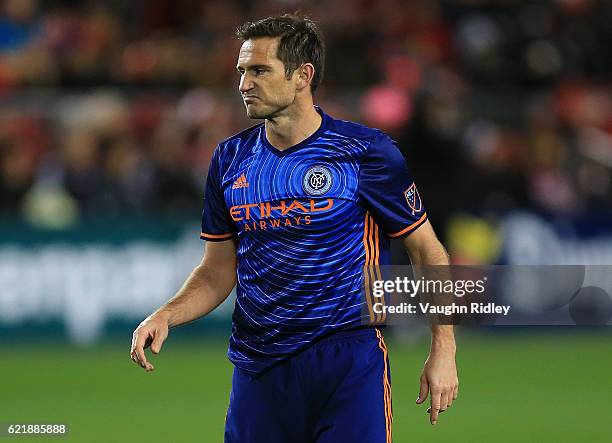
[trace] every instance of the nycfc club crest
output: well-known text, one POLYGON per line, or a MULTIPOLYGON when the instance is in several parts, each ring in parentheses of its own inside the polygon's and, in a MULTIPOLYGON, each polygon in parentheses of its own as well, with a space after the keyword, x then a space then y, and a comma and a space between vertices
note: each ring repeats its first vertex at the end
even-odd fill
POLYGON ((409 207, 412 211, 412 216, 416 212, 420 212, 422 209, 422 204, 420 196, 416 187, 414 183, 404 191, 404 194, 409 207))
POLYGON ((331 188, 332 182, 332 176, 328 168, 324 166, 313 166, 306 171, 303 180, 303 188, 309 195, 321 195, 327 192, 331 188))

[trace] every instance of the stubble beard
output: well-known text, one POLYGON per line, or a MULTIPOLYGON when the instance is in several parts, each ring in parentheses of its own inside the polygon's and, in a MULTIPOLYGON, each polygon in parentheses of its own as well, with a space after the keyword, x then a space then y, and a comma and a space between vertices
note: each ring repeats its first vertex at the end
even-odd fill
POLYGON ((249 119, 262 119, 269 120, 273 119, 282 113, 285 109, 289 107, 291 103, 287 103, 289 104, 270 106, 266 106, 261 110, 256 110, 251 107, 246 106, 246 114, 249 119))

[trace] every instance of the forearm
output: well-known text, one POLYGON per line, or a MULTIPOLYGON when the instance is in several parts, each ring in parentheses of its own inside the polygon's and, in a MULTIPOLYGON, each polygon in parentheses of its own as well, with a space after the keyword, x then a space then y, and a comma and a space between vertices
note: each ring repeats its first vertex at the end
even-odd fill
MULTIPOLYGON (((432 353, 441 352, 454 354, 456 351, 456 346, 454 334, 454 329, 453 325, 447 325, 431 324, 431 346, 430 348, 432 353)), ((442 244, 438 242, 438 244, 429 248, 423 250, 420 259, 423 265, 445 266, 449 265, 449 256, 442 244)))
POLYGON ((450 264, 449 256, 443 245, 439 241, 435 240, 428 245, 423 247, 408 249, 407 251, 409 254, 412 265, 417 266, 446 266, 450 264))
MULTIPOLYGON (((406 245, 412 264, 418 266, 446 266, 450 264, 449 256, 442 244, 436 239, 430 239, 429 241, 416 247, 410 244, 406 245)), ((431 352, 441 352, 454 354, 456 350, 453 325, 441 325, 432 323, 431 328, 432 337, 431 338, 431 352)), ((440 273, 447 274, 446 270, 442 268, 439 270, 433 270, 427 273, 432 273, 440 277, 440 273)))
POLYGON ((431 341, 430 352, 435 353, 448 353, 455 354, 456 350, 456 346, 454 334, 454 329, 453 325, 431 325, 431 341))
MULTIPOLYGON (((454 335, 454 325, 447 325, 431 324, 431 353, 440 352, 455 354, 456 350, 456 347, 454 335)), ((422 256, 423 265, 432 265, 445 266, 449 265, 449 257, 443 246, 440 243, 438 248, 432 248, 422 256)))
POLYGON ((211 266, 200 264, 191 273, 175 296, 153 314, 167 319, 169 327, 177 326, 197 319, 211 312, 227 298, 235 284, 236 279, 235 273, 227 270, 213 270, 211 266))

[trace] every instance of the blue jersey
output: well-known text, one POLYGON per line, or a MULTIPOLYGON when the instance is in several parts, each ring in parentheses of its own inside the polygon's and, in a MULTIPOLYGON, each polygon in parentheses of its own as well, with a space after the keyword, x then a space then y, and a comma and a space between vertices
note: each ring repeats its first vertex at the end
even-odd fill
POLYGON ((237 239, 237 292, 228 357, 237 367, 257 374, 331 333, 385 320, 372 311, 371 300, 362 296, 362 289, 375 274, 369 274, 372 266, 389 264, 389 239, 408 235, 425 222, 427 215, 403 157, 392 139, 381 131, 350 122, 334 119, 317 108, 322 117, 320 129, 300 143, 280 152, 267 141, 263 124, 252 127, 220 143, 212 157, 206 185, 201 238, 210 241, 237 239))

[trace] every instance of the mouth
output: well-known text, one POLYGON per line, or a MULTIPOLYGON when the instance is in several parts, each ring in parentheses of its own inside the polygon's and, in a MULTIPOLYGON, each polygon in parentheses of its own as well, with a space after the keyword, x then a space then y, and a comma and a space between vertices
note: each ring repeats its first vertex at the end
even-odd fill
POLYGON ((244 103, 249 104, 247 103, 252 103, 257 100, 259 100, 259 98, 255 96, 243 96, 243 99, 244 103))

